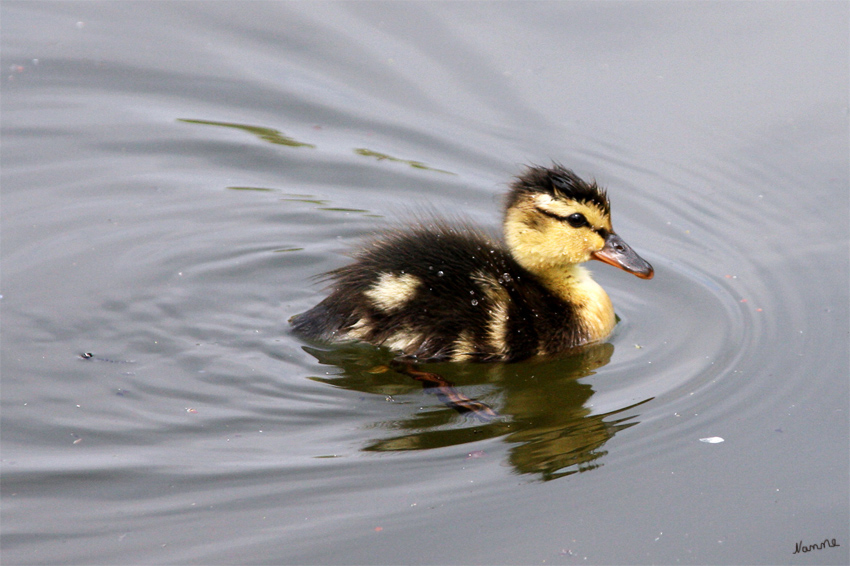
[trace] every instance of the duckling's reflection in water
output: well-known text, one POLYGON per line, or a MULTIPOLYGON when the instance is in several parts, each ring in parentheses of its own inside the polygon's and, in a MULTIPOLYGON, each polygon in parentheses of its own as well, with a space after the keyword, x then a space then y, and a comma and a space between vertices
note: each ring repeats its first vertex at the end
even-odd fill
POLYGON ((600 448, 619 431, 639 423, 634 415, 618 418, 614 416, 646 402, 650 399, 603 414, 592 414, 587 405, 594 392, 591 385, 580 381, 609 363, 615 347, 609 342, 586 347, 568 356, 550 360, 533 360, 509 364, 475 364, 441 363, 412 365, 392 360, 391 354, 360 344, 350 344, 328 349, 303 347, 321 363, 338 367, 343 371, 338 376, 310 378, 350 390, 379 395, 398 401, 406 395, 415 394, 417 387, 411 376, 436 396, 445 406, 435 405, 422 409, 418 404, 414 413, 394 420, 375 423, 374 428, 405 432, 385 438, 376 439, 365 447, 365 451, 400 451, 439 448, 501 437, 510 444, 509 463, 517 473, 540 475, 541 480, 549 480, 594 468, 601 464, 596 461, 607 453, 600 448))
POLYGON ((446 380, 437 374, 419 369, 413 362, 398 360, 393 360, 389 367, 420 382, 427 391, 435 393, 439 400, 449 407, 460 413, 468 413, 474 418, 484 423, 497 419, 499 415, 488 405, 468 397, 455 388, 454 384, 446 380))

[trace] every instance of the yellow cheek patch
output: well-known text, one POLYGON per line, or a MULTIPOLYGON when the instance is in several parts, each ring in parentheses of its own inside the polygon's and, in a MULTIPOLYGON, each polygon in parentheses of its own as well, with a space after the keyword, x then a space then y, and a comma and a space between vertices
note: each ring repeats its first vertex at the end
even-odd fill
POLYGON ((397 275, 392 273, 381 273, 378 279, 364 294, 370 299, 379 310, 390 312, 398 310, 410 301, 414 295, 421 282, 418 278, 410 274, 397 275))
POLYGON ((571 266, 591 260, 592 254, 604 248, 605 242, 600 232, 611 231, 611 220, 604 206, 592 201, 578 201, 548 193, 525 194, 522 199, 517 201, 506 211, 503 228, 506 242, 514 258, 526 269, 539 276, 547 277, 555 273, 560 273, 571 266), (582 214, 588 225, 575 227, 567 220, 574 214, 582 214))

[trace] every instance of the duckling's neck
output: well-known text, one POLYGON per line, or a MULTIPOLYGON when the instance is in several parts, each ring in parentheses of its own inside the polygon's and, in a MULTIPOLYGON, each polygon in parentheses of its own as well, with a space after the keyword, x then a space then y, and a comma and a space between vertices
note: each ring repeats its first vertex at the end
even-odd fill
POLYGON ((554 294, 574 308, 582 327, 587 334, 587 342, 595 342, 603 339, 611 333, 616 323, 615 313, 610 298, 606 292, 597 282, 593 280, 589 271, 580 265, 564 265, 536 274, 542 283, 554 294))

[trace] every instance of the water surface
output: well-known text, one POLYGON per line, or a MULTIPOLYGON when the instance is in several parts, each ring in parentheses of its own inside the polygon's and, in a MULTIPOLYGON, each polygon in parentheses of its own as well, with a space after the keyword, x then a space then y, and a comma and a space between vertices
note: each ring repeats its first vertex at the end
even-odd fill
POLYGON ((849 559, 848 274, 848 8, 846 3, 64 3, 3 2, 2 13, 2 545, 4 564, 271 563, 741 563, 847 563, 849 559), (616 230, 657 269, 648 282, 599 264, 592 267, 622 319, 610 341, 575 356, 507 365, 432 364, 462 395, 490 405, 500 416, 488 423, 451 409, 434 390, 385 367, 391 356, 369 347, 332 348, 301 342, 285 322, 324 296, 313 276, 342 265, 363 236, 403 222, 416 209, 463 215, 488 229, 498 230, 501 193, 523 164, 557 160, 609 188, 616 230), (797 543, 818 544, 828 537, 841 545, 794 554, 797 543))

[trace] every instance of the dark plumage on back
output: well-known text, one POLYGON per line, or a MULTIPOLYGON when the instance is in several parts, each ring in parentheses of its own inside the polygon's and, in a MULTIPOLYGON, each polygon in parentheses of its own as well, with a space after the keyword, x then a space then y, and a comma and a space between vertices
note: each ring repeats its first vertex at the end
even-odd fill
POLYGON ((326 274, 332 282, 330 295, 315 307, 291 320, 295 331, 310 338, 327 341, 348 337, 385 345, 401 352, 405 357, 426 360, 442 359, 488 361, 521 359, 540 353, 541 348, 557 352, 582 339, 574 322, 575 314, 570 307, 540 284, 534 276, 519 266, 502 244, 469 225, 436 219, 430 223, 390 233, 369 243, 355 257, 355 262, 326 274), (544 330, 548 337, 542 340, 539 330, 544 330), (540 313, 547 313, 543 320, 537 320, 540 313))

